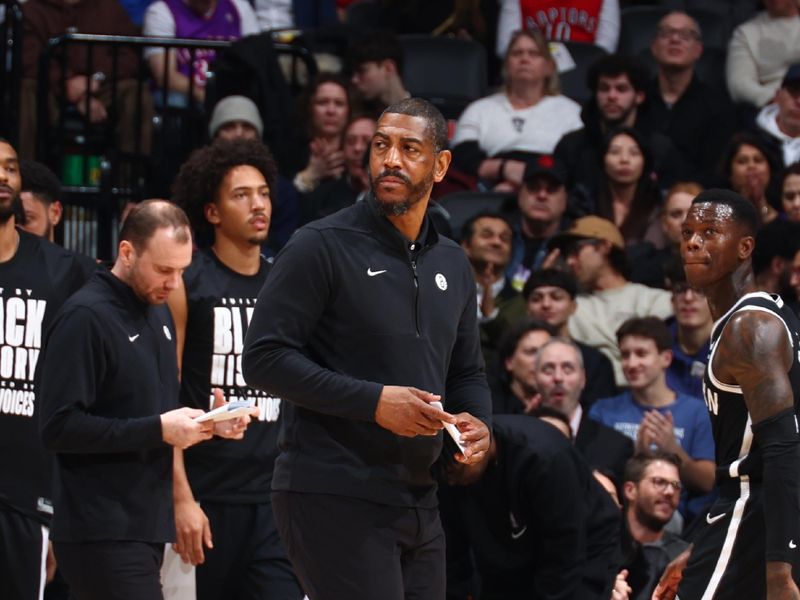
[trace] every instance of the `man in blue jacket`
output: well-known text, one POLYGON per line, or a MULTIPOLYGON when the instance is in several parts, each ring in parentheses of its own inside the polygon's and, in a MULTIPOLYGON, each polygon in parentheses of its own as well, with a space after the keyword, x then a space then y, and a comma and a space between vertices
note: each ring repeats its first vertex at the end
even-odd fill
POLYGON ((287 400, 273 481, 273 505, 277 526, 305 593, 316 600, 351 598, 443 598, 445 590, 444 541, 430 468, 441 452, 443 423, 455 424, 465 447, 456 459, 469 464, 482 461, 489 446, 491 404, 480 351, 474 278, 461 247, 439 235, 425 215, 433 183, 444 178, 451 156, 447 148, 446 123, 438 110, 423 100, 410 98, 394 104, 383 113, 370 146, 371 198, 300 229, 278 256, 258 299, 245 341, 243 372, 248 384, 287 400), (447 412, 431 404, 441 400, 447 412))

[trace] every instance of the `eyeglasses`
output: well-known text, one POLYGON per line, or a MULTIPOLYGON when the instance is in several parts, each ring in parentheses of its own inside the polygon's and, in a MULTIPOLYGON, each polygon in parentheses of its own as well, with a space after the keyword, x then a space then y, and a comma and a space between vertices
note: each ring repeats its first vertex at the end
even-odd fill
POLYGON ((678 481, 672 481, 659 477, 650 477, 649 480, 653 485, 657 492, 665 492, 668 486, 672 487, 672 488, 676 493, 680 493, 682 489, 682 484, 678 481))
POLYGON ((700 41, 700 34, 694 30, 686 28, 674 28, 661 26, 657 30, 657 37, 661 39, 668 39, 675 35, 681 42, 700 41))
POLYGON ((578 254, 583 247, 595 245, 598 243, 598 240, 592 239, 582 239, 573 241, 567 245, 564 249, 564 256, 574 256, 578 254))
POLYGON ((672 291, 673 295, 682 295, 690 291, 697 296, 706 296, 702 291, 695 288, 686 282, 675 282, 672 287, 672 291))

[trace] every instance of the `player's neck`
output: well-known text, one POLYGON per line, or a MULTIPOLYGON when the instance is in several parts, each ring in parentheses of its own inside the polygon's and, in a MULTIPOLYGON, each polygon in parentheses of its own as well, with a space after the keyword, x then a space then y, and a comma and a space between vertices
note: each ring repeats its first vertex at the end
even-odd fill
POLYGON ((675 401, 676 395, 674 391, 667 386, 665 374, 662 375, 646 387, 631 390, 632 395, 638 404, 649 407, 656 408, 667 406, 671 404, 675 401))
POLYGON ((429 200, 429 197, 414 203, 404 214, 397 216, 388 213, 386 217, 405 238, 411 241, 416 241, 419 236, 429 200))
POLYGON ((729 276, 704 290, 714 322, 720 319, 741 298, 746 294, 756 290, 755 280, 749 263, 743 263, 729 276))
POLYGON ((259 244, 255 244, 248 242, 239 242, 239 243, 222 236, 217 236, 213 245, 212 250, 218 259, 226 266, 230 269, 242 275, 254 275, 259 272, 261 265, 261 248, 259 244))
POLYGON ((16 228, 16 222, 15 217, 11 216, 5 223, 0 224, 0 263, 9 261, 14 257, 17 251, 19 243, 19 234, 16 228))

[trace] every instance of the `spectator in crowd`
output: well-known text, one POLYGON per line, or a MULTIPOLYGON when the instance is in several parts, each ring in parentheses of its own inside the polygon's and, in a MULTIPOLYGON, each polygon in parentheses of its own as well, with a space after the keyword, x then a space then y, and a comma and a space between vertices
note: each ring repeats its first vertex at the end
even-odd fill
POLYGON ((620 325, 631 316, 642 316, 653 315, 663 319, 673 315, 669 292, 634 283, 627 279, 628 268, 623 237, 617 227, 609 221, 595 216, 587 216, 577 220, 571 228, 552 240, 551 245, 566 257, 567 265, 576 278, 583 293, 577 297, 577 309, 569 321, 569 331, 572 338, 600 350, 612 361, 617 386, 625 386, 625 380, 620 366, 616 332, 620 325))
POLYGON ((679 257, 678 247, 681 241, 682 231, 682 224, 687 214, 692 201, 696 195, 703 191, 703 187, 699 183, 686 181, 687 182, 678 182, 668 189, 665 195, 661 213, 661 240, 655 245, 659 248, 675 249, 675 256, 679 257))
POLYGON ((723 158, 723 173, 727 186, 753 203, 759 214, 762 223, 769 223, 778 217, 777 185, 783 166, 779 150, 773 140, 761 134, 744 132, 735 134, 729 142, 723 158))
MULTIPOLYGON (((51 61, 49 83, 51 94, 71 105, 92 124, 100 124, 108 121, 112 99, 116 104, 117 122, 111 125, 116 126, 117 143, 123 152, 134 152, 138 138, 140 152, 149 153, 152 129, 152 104, 146 90, 140 95, 138 80, 139 66, 135 51, 122 47, 115 53, 111 46, 98 46, 92 50, 92 73, 87 73, 87 46, 72 46, 66 57, 63 86, 59 59, 51 61), (116 65, 116 86, 111 85, 116 65), (141 114, 136 112, 140 101, 141 114), (116 98, 111 97, 116 88, 116 98)), ((75 31, 86 34, 128 35, 135 36, 138 32, 117 0, 75 0, 60 2, 49 0, 30 0, 22 4, 23 19, 22 78, 20 97, 20 131, 25 132, 20 138, 20 156, 27 159, 34 158, 37 120, 37 81, 39 60, 50 39, 75 31)))
MULTIPOLYGON (((621 55, 608 55, 597 60, 591 65, 587 74, 587 84, 591 92, 591 97, 583 107, 581 114, 584 127, 563 135, 553 154, 565 164, 568 176, 567 185, 571 190, 577 185, 586 194, 599 189, 603 171, 606 137, 610 130, 620 127, 637 127, 641 108, 646 99, 648 74, 644 66, 634 59, 621 55)), ((645 141, 653 156, 653 170, 660 186, 668 186, 675 182, 685 170, 683 160, 670 139, 662 133, 657 132, 643 132, 645 141)))
POLYGON ((780 144, 782 150, 783 164, 788 165, 800 161, 800 62, 789 67, 781 83, 780 87, 775 94, 774 101, 761 109, 756 118, 756 123, 758 127, 776 139, 780 144))
POLYGON ((311 30, 323 26, 337 23, 336 5, 328 0, 254 0, 253 5, 258 22, 259 29, 265 31, 279 29, 294 29, 311 30))
POLYGON ((778 294, 786 301, 792 301, 793 293, 789 284, 792 259, 800 241, 800 225, 783 219, 777 219, 759 229, 756 238, 756 244, 752 254, 752 266, 756 285, 758 290, 772 294, 778 294))
POLYGON ((547 257, 547 244, 552 237, 565 228, 567 220, 566 216, 568 201, 565 183, 566 172, 561 162, 548 155, 540 155, 527 164, 523 177, 523 184, 517 193, 519 216, 514 228, 514 237, 511 260, 506 270, 514 288, 521 291, 531 272, 542 267, 547 257))
POLYGON ((764 10, 735 29, 728 45, 726 68, 727 85, 731 98, 735 102, 743 102, 759 108, 773 101, 789 65, 800 62, 800 22, 797 3, 793 0, 764 0, 764 10))
POLYGON ((490 384, 494 414, 530 414, 540 407, 541 399, 536 386, 536 356, 539 348, 555 335, 555 329, 543 321, 523 317, 505 333, 499 344, 498 355, 499 369, 490 368, 490 384))
POLYGON ((467 174, 474 175, 496 189, 515 191, 522 185, 527 160, 534 153, 552 153, 560 138, 566 133, 581 128, 579 104, 561 94, 555 62, 550 52, 544 35, 539 30, 523 30, 513 34, 504 62, 506 82, 503 91, 475 101, 466 108, 459 119, 452 143, 454 167, 467 174))
POLYGON ((659 219, 661 198, 652 168, 652 158, 643 138, 636 130, 630 127, 623 127, 612 130, 607 134, 603 149, 603 170, 599 187, 596 193, 594 213, 614 223, 620 231, 627 245, 632 245, 643 241, 655 243, 659 240, 660 224, 659 219))
POLYGON ((403 82, 403 49, 398 39, 393 34, 386 32, 378 32, 369 35, 353 44, 349 52, 349 63, 353 73, 351 81, 356 91, 371 109, 380 112, 387 106, 410 96, 403 82))
POLYGON ((364 115, 354 115, 348 124, 344 132, 342 151, 344 158, 344 170, 341 176, 321 182, 319 186, 310 193, 301 195, 301 224, 329 215, 364 198, 369 191, 369 180, 366 168, 366 156, 372 137, 376 130, 376 122, 372 117, 364 115))
POLYGON ((590 410, 590 416, 635 440, 637 452, 647 451, 653 447, 676 454, 681 462, 681 480, 689 493, 682 504, 682 514, 689 520, 709 503, 706 495, 713 489, 715 472, 715 455, 710 420, 702 398, 688 396, 669 388, 666 379, 666 373, 672 358, 672 338, 666 325, 657 317, 631 318, 622 325, 617 332, 622 362, 622 367, 629 389, 617 396, 597 401, 590 410))
POLYGON ((448 484, 440 492, 442 519, 447 534, 448 578, 448 598, 479 598, 491 600, 518 598, 608 600, 617 571, 621 522, 620 513, 610 496, 598 483, 582 457, 554 427, 530 416, 496 415, 493 420, 493 436, 487 460, 466 468, 444 455, 440 461, 442 477, 448 484), (480 577, 480 592, 474 587, 475 571, 480 577))
MULTIPOLYGON (((572 275, 566 271, 550 268, 533 272, 525 285, 523 292, 527 313, 531 317, 545 322, 554 327, 558 336, 565 338, 570 338, 568 326, 569 319, 576 309, 577 283, 572 275)), ((617 394, 613 368, 610 361, 603 353, 585 344, 575 342, 581 352, 587 383, 581 396, 581 403, 586 410, 597 399, 617 394)))
POLYGON ((295 176, 293 182, 298 192, 307 194, 314 190, 322 180, 336 179, 344 173, 345 161, 342 149, 343 135, 351 113, 351 104, 347 81, 340 76, 332 73, 322 73, 309 85, 305 118, 302 135, 305 141, 303 155, 297 162, 302 166, 295 176))
MULTIPOLYGON (((251 4, 245 0, 155 0, 147 9, 144 19, 143 34, 147 36, 171 38, 234 40, 259 32, 258 23, 251 4)), ((171 106, 187 106, 189 92, 197 103, 202 105, 205 99, 206 81, 210 67, 216 57, 216 51, 212 49, 200 49, 193 51, 183 49, 167 51, 163 48, 150 47, 145 52, 155 84, 160 88, 166 80, 167 90, 167 104, 171 106)), ((156 102, 163 103, 164 94, 159 90, 155 95, 156 102)))
POLYGON ((505 275, 505 269, 510 259, 513 233, 511 223, 499 213, 481 212, 470 218, 463 226, 461 245, 467 255, 474 274, 477 291, 478 320, 481 334, 481 343, 485 361, 490 364, 495 360, 498 343, 505 331, 525 313, 524 303, 519 292, 512 287, 511 282, 505 275))
POLYGON ((800 247, 798 247, 793 258, 791 266, 790 285, 795 293, 795 301, 792 303, 796 313, 800 314, 798 307, 800 299, 800 247))
MULTIPOLYGON (((257 106, 250 98, 234 95, 220 99, 214 107, 209 122, 208 133, 211 140, 219 139, 236 140, 261 140, 263 136, 263 123, 257 106)), ((270 233, 267 243, 267 249, 274 253, 282 248, 299 224, 300 214, 298 194, 291 182, 279 173, 274 188, 271 192, 272 215, 270 225, 270 233)))
POLYGON ((28 599, 42 598, 45 574, 49 580, 53 574, 53 555, 48 543, 50 521, 53 513, 49 467, 38 429, 41 389, 34 377, 38 357, 45 341, 45 335, 64 301, 84 284, 93 270, 92 261, 82 260, 76 255, 20 228, 25 216, 20 198, 22 186, 17 152, 9 143, 0 140, 0 281, 0 314, 5 315, 2 342, 3 368, 0 387, 4 408, 0 413, 0 597, 28 599))
POLYGON ((781 203, 783 215, 786 220, 796 223, 800 223, 800 163, 793 163, 786 168, 783 173, 781 189, 781 203))
POLYGON ((619 486, 626 462, 633 454, 633 442, 624 435, 588 416, 581 406, 580 399, 587 382, 580 351, 573 341, 566 338, 555 338, 543 343, 536 354, 534 366, 535 372, 534 383, 540 396, 542 406, 557 410, 569 419, 572 436, 575 446, 593 468, 613 477, 615 485, 619 486))
POLYGON ((626 465, 623 486, 624 502, 623 567, 628 570, 627 582, 632 588, 629 598, 633 600, 649 600, 666 566, 684 550, 688 547, 688 543, 666 528, 678 507, 682 487, 679 474, 680 461, 676 455, 658 450, 650 450, 636 454, 626 465))
POLYGON ((185 562, 196 566, 195 577, 198 600, 242 596, 245 592, 267 598, 300 600, 303 596, 275 527, 270 499, 273 466, 276 456, 281 400, 243 385, 240 367, 242 340, 248 325, 247 315, 267 277, 269 266, 260 249, 268 234, 272 211, 271 190, 275 188, 276 166, 267 148, 259 140, 220 140, 195 152, 181 168, 174 185, 173 201, 184 207, 195 232, 212 241, 210 247, 199 249, 168 302, 175 324, 178 363, 181 373, 180 401, 184 406, 206 410, 216 407, 222 399, 253 400, 259 413, 243 442, 219 439, 185 450, 175 449, 173 469, 177 550, 185 562))
POLYGON ((703 398, 702 387, 703 376, 710 349, 710 337, 713 321, 705 295, 700 291, 691 287, 686 281, 682 264, 676 263, 670 274, 671 291, 674 316, 666 321, 672 338, 672 359, 666 372, 666 382, 668 387, 676 392, 697 398, 703 398))
POLYGON ((61 195, 61 183, 53 172, 43 164, 33 161, 22 161, 20 165, 20 171, 22 179, 22 189, 20 197, 24 210, 25 218, 21 225, 24 230, 54 242, 54 229, 61 221, 63 214, 63 208, 60 201, 61 195))
POLYGON ((514 31, 521 29, 539 29, 548 40, 561 41, 572 41, 594 44, 603 48, 612 54, 616 49, 620 31, 620 11, 619 0, 606 0, 577 6, 572 2, 561 0, 552 1, 532 0, 501 0, 497 36, 497 56, 504 57, 514 31))
POLYGON ((651 52, 658 66, 658 75, 648 88, 646 108, 642 112, 640 125, 647 131, 658 131, 669 137, 683 158, 687 167, 685 177, 703 182, 707 181, 716 171, 721 151, 735 129, 735 111, 725 92, 711 88, 697 78, 694 68, 703 51, 701 31, 696 21, 684 12, 670 12, 660 20, 651 45, 651 52))

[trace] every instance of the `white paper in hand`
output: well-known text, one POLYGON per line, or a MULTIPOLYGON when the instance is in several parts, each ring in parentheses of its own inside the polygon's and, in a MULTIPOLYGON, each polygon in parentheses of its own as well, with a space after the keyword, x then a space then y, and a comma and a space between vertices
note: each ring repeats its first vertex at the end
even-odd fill
POLYGON ((242 401, 232 401, 199 416, 193 420, 200 422, 212 421, 216 422, 234 419, 248 414, 250 409, 255 406, 255 399, 242 401))
MULTIPOLYGON (((465 447, 462 442, 460 432, 454 424, 443 422, 445 429, 463 454, 465 451, 465 447)), ((433 406, 441 410, 444 410, 441 402, 437 401, 429 403, 433 406)))

